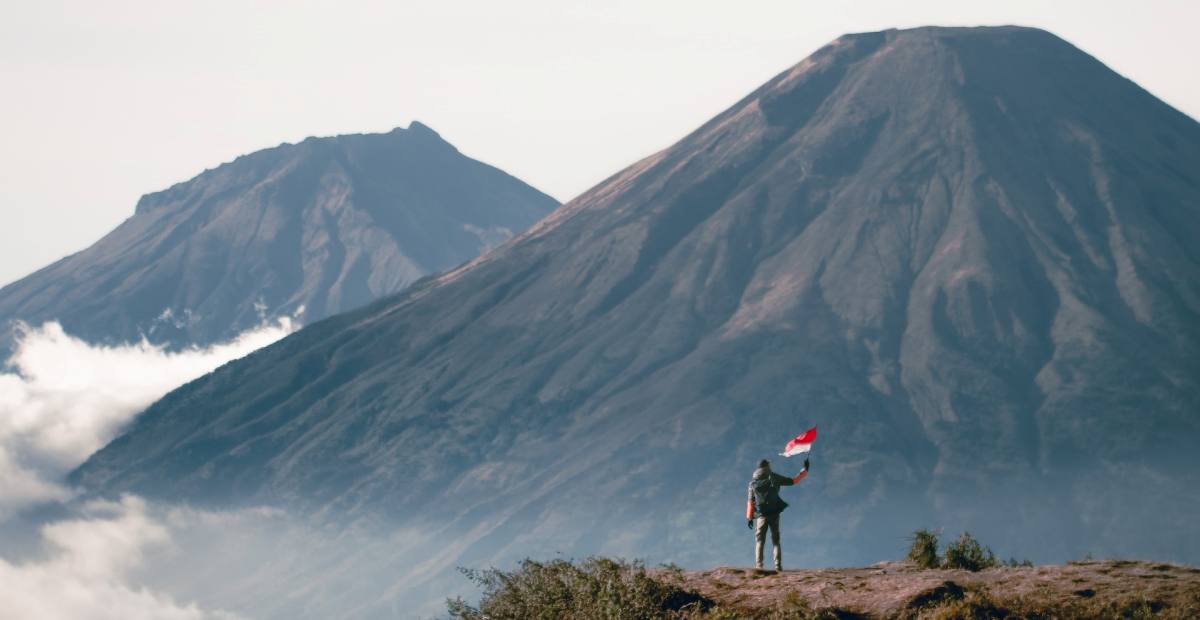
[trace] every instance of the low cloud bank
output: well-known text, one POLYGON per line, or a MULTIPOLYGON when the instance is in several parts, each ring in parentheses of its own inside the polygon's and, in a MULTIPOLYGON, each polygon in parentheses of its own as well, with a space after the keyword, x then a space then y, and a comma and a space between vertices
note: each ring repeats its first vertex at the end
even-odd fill
POLYGON ((96 346, 67 334, 56 321, 37 327, 20 326, 16 348, 6 364, 10 371, 0 373, 0 520, 32 504, 69 499, 70 491, 58 483, 64 475, 113 438, 135 415, 174 388, 282 338, 298 327, 292 319, 285 317, 250 330, 225 343, 173 352, 148 342, 114 346, 96 346))
POLYGON ((63 476, 116 436, 133 417, 174 388, 282 338, 299 327, 293 318, 264 323, 223 344, 173 352, 147 342, 115 346, 92 345, 65 332, 57 322, 19 328, 13 354, 0 369, 0 620, 36 618, 40 620, 179 620, 319 618, 431 617, 437 615, 441 593, 469 587, 458 575, 413 594, 412 581, 428 579, 407 560, 414 542, 435 540, 429 532, 365 530, 344 524, 316 523, 267 508, 211 512, 124 496, 118 501, 83 502, 62 484, 63 476))
POLYGON ((40 521, 26 512, 7 521, 25 524, 23 537, 42 543, 23 550, 0 544, 0 620, 36 618, 50 620, 182 619, 193 620, 289 620, 309 618, 327 620, 421 619, 445 617, 445 596, 477 596, 475 588, 454 570, 430 571, 423 561, 444 549, 446 533, 410 528, 372 528, 353 523, 320 521, 268 507, 221 510, 207 510, 124 495, 119 501, 71 501, 57 506, 58 515, 40 521))
POLYGON ((0 618, 36 618, 40 620, 231 620, 238 617, 227 612, 203 610, 194 604, 180 604, 166 594, 128 584, 129 574, 141 566, 147 553, 170 542, 168 528, 148 515, 146 504, 138 498, 126 496, 119 502, 92 502, 84 505, 78 518, 54 522, 41 528, 41 535, 47 549, 43 557, 20 563, 0 558, 0 618))
POLYGON ((423 560, 443 554, 452 539, 447 533, 313 519, 268 508, 208 511, 125 496, 118 501, 85 502, 62 484, 63 476, 112 439, 137 414, 172 389, 286 336, 298 326, 286 318, 261 325, 224 344, 173 352, 146 342, 117 346, 95 346, 66 333, 58 323, 21 327, 13 354, 0 369, 0 620, 34 618, 49 620, 167 619, 426 618, 442 616, 444 596, 473 595, 474 587, 450 568, 430 569, 423 560))

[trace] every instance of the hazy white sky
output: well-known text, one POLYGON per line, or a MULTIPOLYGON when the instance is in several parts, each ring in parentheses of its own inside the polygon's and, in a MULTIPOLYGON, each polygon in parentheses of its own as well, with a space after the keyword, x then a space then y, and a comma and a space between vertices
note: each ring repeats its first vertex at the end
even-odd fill
POLYGON ((0 1, 0 285, 92 243, 130 214, 139 195, 166 187, 247 152, 314 135, 383 131, 421 119, 470 156, 492 163, 564 201, 632 161, 671 143, 764 81, 842 33, 924 25, 1020 24, 1044 28, 1062 36, 1181 110, 1199 118, 1200 3, 1185 0, 1125 2, 1069 1, 767 1, 741 2, 694 0, 391 2, 84 0, 0 1))

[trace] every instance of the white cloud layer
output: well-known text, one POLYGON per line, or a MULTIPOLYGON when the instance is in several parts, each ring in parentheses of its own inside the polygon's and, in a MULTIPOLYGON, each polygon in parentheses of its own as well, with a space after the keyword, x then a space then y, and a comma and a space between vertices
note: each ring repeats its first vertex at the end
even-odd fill
POLYGON ((312 619, 330 620, 419 619, 444 617, 446 596, 477 596, 474 586, 455 571, 430 571, 422 560, 445 550, 446 533, 412 528, 374 528, 361 523, 329 522, 266 507, 214 511, 126 496, 117 501, 66 502, 55 507, 56 516, 47 519, 27 513, 9 519, 7 533, 21 538, 0 542, 0 620, 219 619, 291 620, 312 619))
POLYGON ((35 328, 21 326, 15 351, 7 363, 14 372, 0 373, 0 519, 32 504, 68 499, 70 491, 59 484, 62 476, 112 439, 131 418, 168 391, 281 338, 297 328, 292 319, 285 317, 246 332, 231 341, 206 348, 191 348, 173 353, 148 342, 114 346, 93 346, 66 333, 56 321, 35 328))
POLYGON ((176 620, 231 619, 237 617, 229 613, 204 611, 194 604, 181 605, 162 593, 128 585, 129 574, 139 566, 148 550, 169 543, 169 529, 148 515, 145 502, 127 495, 118 502, 92 502, 85 505, 81 518, 55 522, 43 527, 40 532, 47 547, 46 557, 18 564, 0 557, 0 619, 77 620, 176 620))
POLYGON ((117 501, 82 502, 61 484, 62 476, 112 439, 137 413, 175 387, 283 337, 296 328, 292 319, 282 319, 249 331, 230 342, 203 349, 170 352, 146 342, 120 346, 93 346, 68 334, 56 322, 22 329, 6 372, 0 373, 0 620, 221 619, 244 617, 261 619, 328 618, 422 618, 439 616, 444 595, 472 595, 473 588, 457 574, 433 574, 415 560, 441 552, 444 534, 406 529, 381 531, 348 523, 324 523, 266 508, 213 512, 125 497, 117 501), (23 510, 38 503, 44 510, 23 510))

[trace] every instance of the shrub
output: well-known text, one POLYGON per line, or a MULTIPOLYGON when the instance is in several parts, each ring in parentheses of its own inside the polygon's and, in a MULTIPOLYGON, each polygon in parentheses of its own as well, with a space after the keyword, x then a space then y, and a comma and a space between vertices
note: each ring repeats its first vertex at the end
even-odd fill
POLYGON ((921 592, 909 598, 904 607, 906 614, 914 617, 926 609, 935 607, 949 601, 961 600, 965 594, 964 588, 953 581, 944 581, 942 584, 921 592))
POLYGON ((958 540, 947 545, 942 566, 946 568, 976 571, 997 566, 999 563, 990 548, 982 546, 969 533, 964 531, 960 536, 958 540))
POLYGON ((975 590, 967 592, 963 597, 949 601, 933 610, 926 617, 930 620, 986 620, 1008 618, 1013 616, 1009 611, 992 600, 986 592, 975 590))
POLYGON ((801 596, 797 591, 793 590, 787 593, 784 598, 777 607, 777 615, 781 617, 809 617, 813 615, 813 611, 808 601, 801 596))
POLYGON ((466 620, 580 619, 603 619, 616 620, 678 617, 689 611, 698 611, 711 607, 711 602, 700 595, 654 578, 647 574, 643 564, 602 558, 591 558, 578 563, 561 560, 542 563, 527 558, 513 571, 460 569, 462 573, 485 591, 477 608, 460 599, 447 600, 449 616, 466 620))
POLYGON ((1163 608, 1162 604, 1152 600, 1145 598, 1145 596, 1138 596, 1113 605, 1114 609, 1112 611, 1114 617, 1123 618, 1128 618, 1134 620, 1151 619, 1163 608))
POLYGON ((922 569, 936 568, 939 566, 938 547, 938 536, 933 532, 925 528, 914 531, 906 558, 922 569))

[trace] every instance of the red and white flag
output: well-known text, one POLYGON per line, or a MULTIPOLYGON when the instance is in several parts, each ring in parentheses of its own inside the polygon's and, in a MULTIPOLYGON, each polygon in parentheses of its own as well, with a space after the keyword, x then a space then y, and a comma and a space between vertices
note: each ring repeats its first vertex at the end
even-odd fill
POLYGON ((809 452, 816 437, 816 427, 813 427, 788 442, 785 447, 784 452, 780 453, 783 456, 788 457, 799 454, 809 452))

